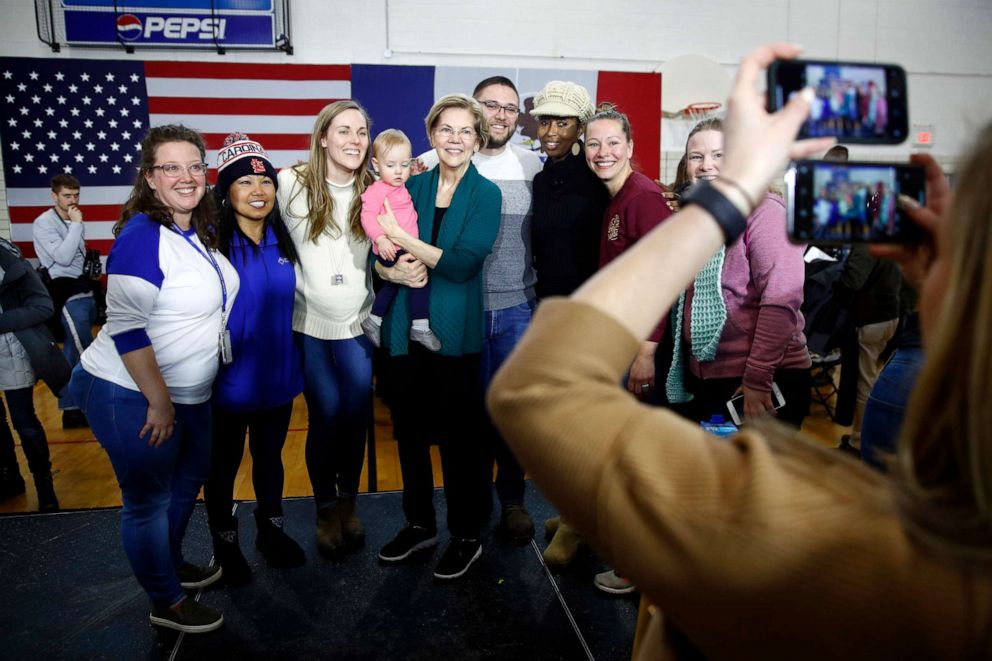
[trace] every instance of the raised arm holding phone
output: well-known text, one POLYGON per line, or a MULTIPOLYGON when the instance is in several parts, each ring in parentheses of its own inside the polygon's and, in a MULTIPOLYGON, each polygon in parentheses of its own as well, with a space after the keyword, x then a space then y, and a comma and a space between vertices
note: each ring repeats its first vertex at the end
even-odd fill
POLYGON ((590 280, 568 300, 545 301, 530 330, 494 381, 487 398, 494 419, 525 467, 566 518, 657 607, 634 658, 678 657, 690 647, 708 658, 844 658, 988 657, 992 585, 986 561, 992 550, 992 472, 992 413, 980 402, 992 363, 988 339, 992 288, 992 200, 984 187, 992 168, 992 127, 977 140, 976 154, 962 170, 962 189, 951 213, 946 185, 933 159, 917 158, 925 167, 929 197, 927 209, 903 200, 905 212, 935 238, 933 253, 923 245, 875 249, 923 272, 921 308, 928 359, 903 428, 894 483, 768 419, 728 440, 719 440, 668 411, 643 405, 616 385, 642 341, 719 246, 736 240, 752 207, 787 160, 823 151, 831 140, 794 140, 809 111, 811 89, 793 98, 780 112, 767 113, 756 84, 760 74, 775 58, 796 58, 800 48, 778 43, 750 53, 742 62, 729 101, 725 129, 726 158, 719 177, 671 218, 590 280))

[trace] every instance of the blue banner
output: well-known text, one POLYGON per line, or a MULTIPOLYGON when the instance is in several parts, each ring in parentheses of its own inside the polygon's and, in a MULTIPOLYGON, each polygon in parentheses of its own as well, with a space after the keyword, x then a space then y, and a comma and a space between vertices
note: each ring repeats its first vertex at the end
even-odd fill
POLYGON ((191 10, 198 12, 210 12, 212 6, 218 13, 232 10, 239 11, 256 11, 273 12, 273 0, 115 0, 70 0, 61 0, 63 8, 77 8, 115 10, 121 13, 129 13, 133 10, 162 10, 176 12, 191 10))
POLYGON ((134 44, 175 45, 213 48, 217 44, 227 47, 270 47, 275 45, 275 27, 273 15, 189 14, 137 12, 116 15, 112 12, 94 12, 67 9, 65 13, 66 41, 71 44, 134 44))

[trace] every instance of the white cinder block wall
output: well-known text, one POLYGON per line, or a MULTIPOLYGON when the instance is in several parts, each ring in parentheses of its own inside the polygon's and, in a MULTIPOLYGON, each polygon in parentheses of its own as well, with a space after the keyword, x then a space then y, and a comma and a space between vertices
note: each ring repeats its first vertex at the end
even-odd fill
MULTIPOLYGON (((0 0, 0 56, 127 58, 316 63, 374 63, 656 71, 664 61, 686 53, 704 54, 722 63, 732 75, 739 57, 754 46, 777 39, 803 43, 809 56, 901 63, 909 73, 910 122, 935 126, 935 143, 931 150, 950 169, 956 156, 970 145, 970 136, 992 116, 992 0, 711 0, 691 4, 680 0, 572 0, 566 4, 525 0, 507 0, 496 4, 474 0, 379 0, 362 3, 333 0, 293 0, 291 6, 293 57, 280 53, 215 53, 190 51, 143 51, 131 56, 115 49, 65 48, 55 55, 36 38, 33 3, 25 0, 0 0)), ((852 147, 854 157, 872 159, 904 159, 914 148, 909 143, 896 147, 852 147)), ((9 236, 6 194, 0 189, 0 235, 9 236)), ((667 154, 663 178, 672 180, 677 157, 667 154)))

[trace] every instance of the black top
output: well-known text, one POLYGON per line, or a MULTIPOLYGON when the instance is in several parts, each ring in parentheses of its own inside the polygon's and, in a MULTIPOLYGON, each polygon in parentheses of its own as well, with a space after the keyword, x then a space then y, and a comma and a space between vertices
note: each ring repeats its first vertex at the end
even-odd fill
POLYGON ((538 276, 535 289, 538 298, 569 295, 598 269, 600 236, 604 213, 610 199, 605 186, 588 167, 583 156, 570 154, 564 159, 556 163, 548 159, 542 171, 535 176, 533 183, 532 251, 538 276))
POLYGON ((446 207, 435 207, 434 219, 432 227, 431 244, 436 246, 440 229, 446 212, 448 208, 446 207))

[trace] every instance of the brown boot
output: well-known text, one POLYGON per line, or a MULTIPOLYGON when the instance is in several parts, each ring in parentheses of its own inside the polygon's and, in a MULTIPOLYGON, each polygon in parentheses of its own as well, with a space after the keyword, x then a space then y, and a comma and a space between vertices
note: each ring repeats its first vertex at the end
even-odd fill
POLYGON ((365 530, 363 525, 356 513, 356 496, 339 496, 336 506, 340 521, 341 532, 343 537, 346 548, 349 552, 356 550, 364 544, 365 538, 365 530))
POLYGON ((551 542, 542 555, 548 568, 561 569, 567 567, 573 560, 583 542, 576 530, 569 525, 564 519, 560 519, 559 525, 551 542))
POLYGON ((550 539, 554 536, 559 526, 560 522, 560 516, 555 516, 545 520, 544 526, 546 538, 550 539))
POLYGON ((317 510, 316 537, 318 551, 331 559, 340 560, 344 553, 345 546, 342 534, 341 521, 336 507, 325 507, 317 510))

